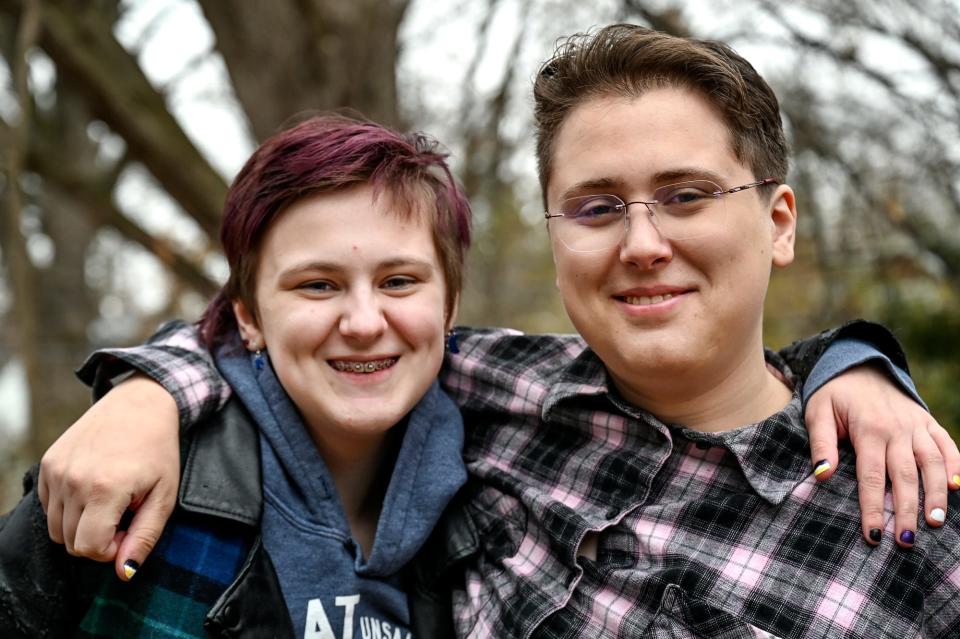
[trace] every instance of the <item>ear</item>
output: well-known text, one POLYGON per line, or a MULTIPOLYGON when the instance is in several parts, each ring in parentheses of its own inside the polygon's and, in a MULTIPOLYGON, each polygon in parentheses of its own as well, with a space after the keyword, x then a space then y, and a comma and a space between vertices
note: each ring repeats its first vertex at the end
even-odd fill
POLYGON ((235 299, 232 303, 234 313, 238 326, 240 334, 246 344, 250 344, 247 350, 259 350, 266 347, 264 342, 262 333, 258 326, 256 318, 247 308, 245 304, 239 299, 235 299))
POLYGON ((797 214, 795 196, 792 188, 786 185, 779 185, 770 202, 770 216, 772 224, 772 262, 774 266, 781 267, 787 266, 793 262, 796 233, 797 214))

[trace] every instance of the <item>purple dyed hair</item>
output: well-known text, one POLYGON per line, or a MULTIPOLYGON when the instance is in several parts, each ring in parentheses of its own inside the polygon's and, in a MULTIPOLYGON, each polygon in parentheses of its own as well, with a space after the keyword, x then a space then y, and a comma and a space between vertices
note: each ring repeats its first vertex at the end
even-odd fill
POLYGON ((446 289, 445 311, 450 318, 461 290, 465 255, 470 242, 470 208, 464 192, 454 179, 436 142, 422 133, 401 134, 378 124, 337 115, 313 117, 268 139, 257 148, 236 177, 227 194, 221 228, 221 243, 230 268, 230 278, 210 303, 199 323, 202 338, 211 348, 237 327, 231 302, 239 298, 250 310, 257 309, 254 292, 260 245, 269 225, 292 203, 310 195, 339 191, 361 184, 371 184, 375 198, 386 192, 391 196, 396 214, 403 216, 424 215, 431 223, 433 239, 442 266, 446 289))

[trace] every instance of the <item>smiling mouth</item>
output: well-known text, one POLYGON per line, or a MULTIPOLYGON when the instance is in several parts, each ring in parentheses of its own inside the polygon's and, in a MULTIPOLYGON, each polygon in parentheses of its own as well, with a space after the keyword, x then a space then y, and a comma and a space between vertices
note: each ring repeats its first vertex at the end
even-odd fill
POLYGON ((381 371, 390 368, 398 361, 398 357, 377 360, 363 361, 335 360, 329 360, 328 362, 336 371, 358 374, 369 374, 381 371))
POLYGON ((667 294, 651 296, 624 296, 619 298, 628 304, 638 306, 645 306, 659 303, 673 298, 674 294, 667 294))

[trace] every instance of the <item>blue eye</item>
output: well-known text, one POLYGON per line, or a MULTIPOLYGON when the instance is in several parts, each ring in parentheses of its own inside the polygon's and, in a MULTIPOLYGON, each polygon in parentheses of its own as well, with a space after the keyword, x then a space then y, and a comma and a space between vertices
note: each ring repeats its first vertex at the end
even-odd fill
POLYGON ((335 289, 331 282, 322 280, 317 281, 312 281, 306 282, 298 286, 298 288, 312 292, 327 292, 335 289))
POLYGON ((591 225, 602 225, 620 218, 624 207, 622 202, 610 196, 588 196, 580 198, 574 198, 563 203, 563 213, 566 218, 573 220, 580 224, 591 225))
POLYGON ((383 287, 389 289, 402 289, 413 285, 417 282, 414 278, 406 276, 393 276, 384 281, 383 287))
POLYGON ((719 188, 710 182, 702 181, 695 181, 662 187, 654 193, 654 198, 663 209, 670 213, 683 215, 693 213, 703 209, 716 201, 719 188))

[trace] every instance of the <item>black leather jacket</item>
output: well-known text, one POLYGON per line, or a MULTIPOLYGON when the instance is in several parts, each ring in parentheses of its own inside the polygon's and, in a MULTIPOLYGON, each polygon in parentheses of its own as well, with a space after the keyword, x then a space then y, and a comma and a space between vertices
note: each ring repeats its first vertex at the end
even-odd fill
MULTIPOLYGON (((15 509, 0 519, 0 635, 5 639, 71 636, 89 604, 98 580, 115 578, 110 565, 69 557, 62 546, 49 541, 45 518, 34 490, 38 467, 34 467, 24 480, 25 497, 15 509)), ((237 400, 232 400, 208 421, 191 429, 183 441, 183 469, 177 508, 256 527, 261 517, 262 499, 258 433, 255 424, 237 400)), ((211 637, 234 638, 295 637, 273 565, 257 537, 241 570, 207 614, 203 625, 211 637)), ((407 571, 405 581, 410 595, 412 636, 422 639, 453 637, 450 590, 445 584, 457 554, 448 552, 449 542, 437 542, 449 534, 451 542, 462 539, 463 519, 456 519, 439 527, 407 571)))

